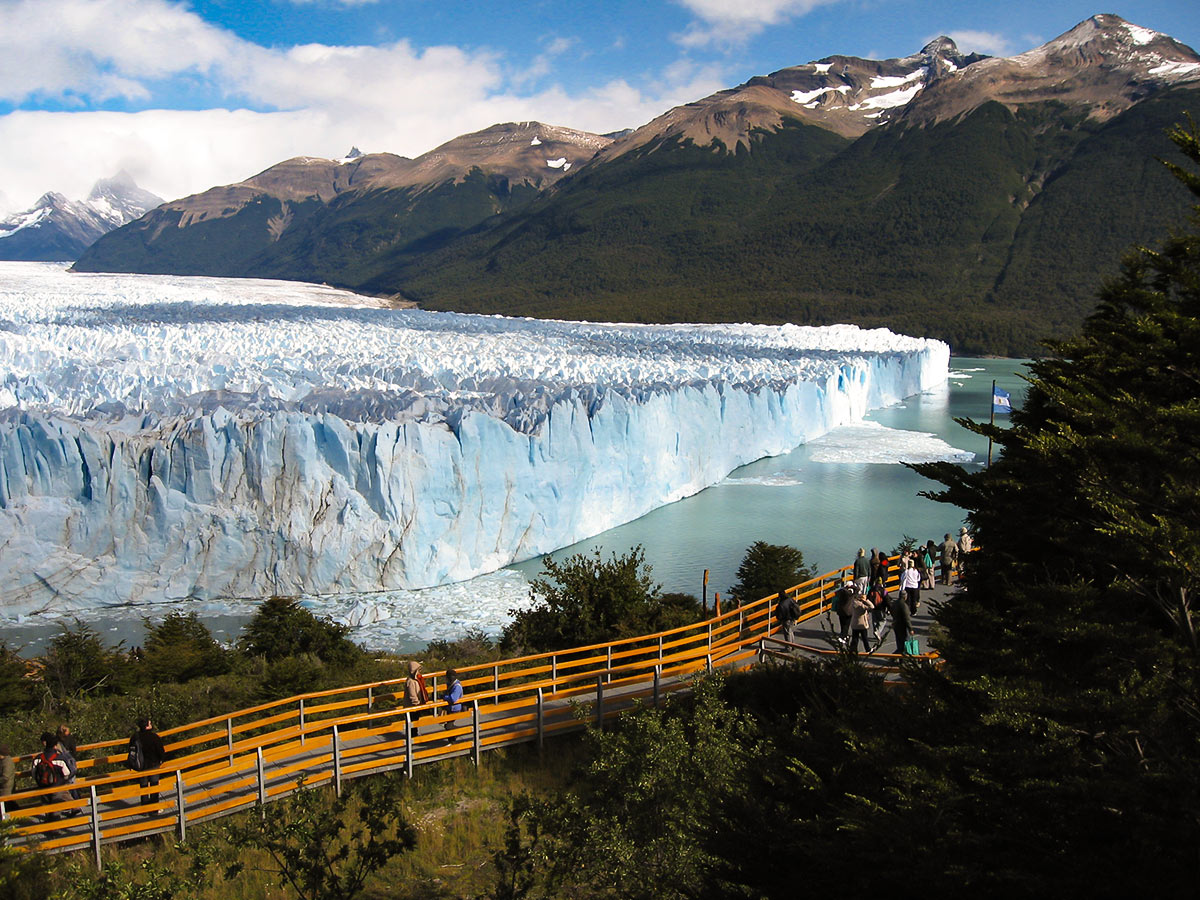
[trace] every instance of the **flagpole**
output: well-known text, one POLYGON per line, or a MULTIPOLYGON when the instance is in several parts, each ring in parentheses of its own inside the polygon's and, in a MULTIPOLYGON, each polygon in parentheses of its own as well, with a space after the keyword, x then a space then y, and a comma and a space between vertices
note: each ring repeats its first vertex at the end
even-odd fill
MULTIPOLYGON (((990 426, 994 426, 996 385, 996 382, 994 378, 992 386, 990 406, 991 410, 990 418, 989 422, 990 426)), ((987 468, 990 469, 992 458, 992 438, 989 432, 989 442, 987 462, 987 468)))

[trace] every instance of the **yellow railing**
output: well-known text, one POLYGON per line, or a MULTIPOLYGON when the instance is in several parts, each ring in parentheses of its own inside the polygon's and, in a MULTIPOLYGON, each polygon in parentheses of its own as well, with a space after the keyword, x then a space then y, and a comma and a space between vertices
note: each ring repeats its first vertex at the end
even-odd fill
MULTIPOLYGON (((301 787, 332 783, 339 792, 344 781, 370 773, 401 769, 411 775, 413 766, 468 753, 477 763, 481 752, 525 742, 542 743, 547 736, 583 728, 590 720, 601 724, 637 702, 657 704, 666 693, 687 688, 695 674, 716 668, 745 668, 769 655, 768 640, 776 644, 774 610, 778 593, 702 621, 656 634, 457 669, 464 690, 463 713, 448 713, 444 700, 406 709, 377 701, 402 689, 403 678, 323 691, 272 702, 161 732, 170 760, 154 773, 123 770, 127 737, 79 747, 91 756, 79 761, 78 779, 73 785, 31 790, 0 799, 0 817, 16 819, 15 844, 51 852, 91 848, 99 865, 101 845, 163 832, 176 832, 180 839, 196 824, 290 794, 301 787), (148 777, 160 779, 156 786, 141 786, 148 777)), ((796 598, 802 622, 828 611, 847 568, 842 568, 786 589, 796 598)), ((434 697, 444 673, 431 675, 434 697)))

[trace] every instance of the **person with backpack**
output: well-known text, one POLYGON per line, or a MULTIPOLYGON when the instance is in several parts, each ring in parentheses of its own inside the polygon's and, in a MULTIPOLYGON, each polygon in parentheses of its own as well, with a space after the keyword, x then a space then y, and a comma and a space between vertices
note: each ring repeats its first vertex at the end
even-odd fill
POLYGON ((787 593, 786 589, 781 589, 778 593, 779 599, 777 603, 775 613, 777 622, 780 626, 782 639, 790 643, 794 641, 794 627, 799 617, 799 610, 793 598, 787 593))
MULTIPOLYGON (((66 785, 73 776, 75 771, 74 760, 59 747, 57 735, 47 731, 42 734, 40 739, 43 749, 33 760, 32 778, 38 790, 66 785)), ((73 798, 65 789, 42 795, 37 802, 47 804, 68 802, 73 798)), ((46 821, 58 820, 63 814, 58 811, 45 814, 46 821)))
MULTIPOLYGON (((137 771, 152 771, 161 767, 166 758, 166 751, 161 739, 154 730, 151 720, 147 716, 137 720, 137 729, 131 736, 127 753, 127 766, 137 771)), ((155 787, 159 784, 160 776, 156 774, 142 777, 138 780, 141 788, 155 787)), ((140 805, 156 804, 159 799, 158 790, 150 793, 143 792, 140 799, 140 805)))
MULTIPOLYGON (((455 669, 446 669, 445 678, 447 687, 442 695, 442 699, 447 705, 449 715, 443 727, 447 731, 455 727, 457 723, 453 715, 462 711, 462 699, 464 691, 455 669)), ((448 741, 452 742, 456 739, 451 737, 448 741)))
MULTIPOLYGON (((408 674, 405 682, 404 707, 414 707, 423 705, 429 702, 429 696, 421 668, 421 662, 411 659, 408 664, 408 674)), ((417 735, 418 731, 415 724, 412 729, 413 736, 417 735)))

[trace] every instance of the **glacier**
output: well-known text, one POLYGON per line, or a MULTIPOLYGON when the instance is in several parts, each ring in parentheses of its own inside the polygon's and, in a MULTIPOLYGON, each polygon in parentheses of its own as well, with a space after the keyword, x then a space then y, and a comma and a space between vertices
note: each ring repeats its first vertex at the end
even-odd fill
POLYGON ((319 285, 246 279, 68 273, 53 264, 4 263, 0 276, 0 618, 168 601, 407 590, 457 582, 582 540, 717 483, 746 462, 781 453, 947 379, 950 349, 943 342, 848 326, 650 325, 561 322, 395 309, 382 302, 319 285))

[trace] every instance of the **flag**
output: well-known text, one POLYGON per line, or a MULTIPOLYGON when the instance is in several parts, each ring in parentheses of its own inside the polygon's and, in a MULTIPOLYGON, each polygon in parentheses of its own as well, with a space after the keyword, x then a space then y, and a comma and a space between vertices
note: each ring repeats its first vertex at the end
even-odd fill
POLYGON ((1007 414, 1011 413, 1011 405, 1010 394, 1005 390, 998 388, 994 388, 993 399, 993 414, 1007 414))

